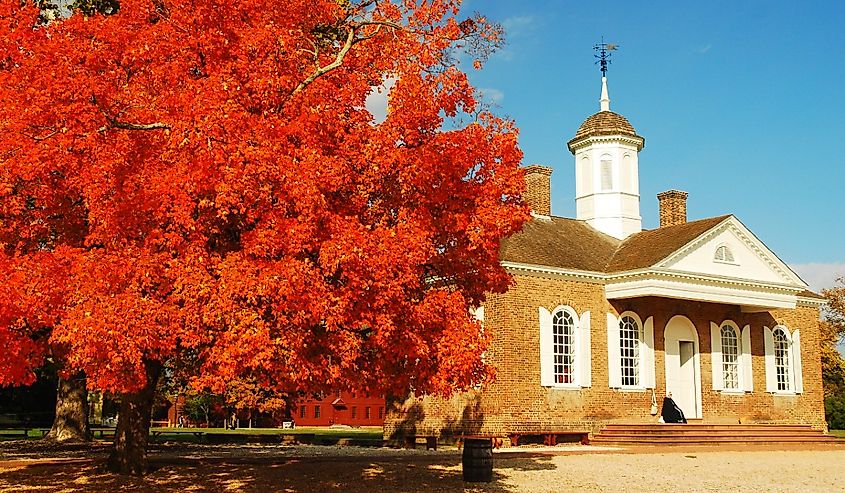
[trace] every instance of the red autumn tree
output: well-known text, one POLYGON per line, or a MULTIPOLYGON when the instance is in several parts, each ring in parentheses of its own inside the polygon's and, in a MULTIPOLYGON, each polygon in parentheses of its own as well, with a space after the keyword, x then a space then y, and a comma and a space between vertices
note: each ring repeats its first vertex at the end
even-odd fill
POLYGON ((285 2, 185 0, 124 0, 78 3, 75 15, 45 24, 35 7, 7 1, 0 8, 0 161, 0 264, 9 283, 0 287, 0 384, 26 383, 47 354, 62 360, 68 371, 84 371, 90 387, 120 395, 120 417, 111 464, 118 471, 141 474, 147 469, 145 449, 153 394, 163 363, 188 353, 194 362, 194 385, 220 392, 242 375, 258 378, 256 385, 285 392, 312 392, 338 386, 447 393, 481 382, 490 375, 480 358, 487 339, 469 313, 490 292, 505 290, 509 279, 497 260, 500 239, 516 231, 529 215, 519 195, 524 187, 514 124, 478 109, 477 94, 452 60, 457 50, 483 51, 499 42, 500 31, 479 16, 459 21, 459 0, 290 0, 285 2), (394 78, 386 121, 376 123, 364 104, 373 87, 394 78))

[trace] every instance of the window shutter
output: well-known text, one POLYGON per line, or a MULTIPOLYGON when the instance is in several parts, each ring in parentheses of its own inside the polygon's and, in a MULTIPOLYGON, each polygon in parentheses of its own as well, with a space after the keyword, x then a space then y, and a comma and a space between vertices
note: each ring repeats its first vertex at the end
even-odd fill
POLYGON ((552 386, 554 381, 553 357, 554 353, 552 333, 552 315, 545 307, 539 307, 540 351, 540 364, 541 386, 552 386))
POLYGON ((803 393, 803 383, 802 366, 800 340, 800 332, 797 328, 793 333, 792 338, 792 359, 793 365, 792 372, 794 376, 794 388, 795 393, 803 393))
POLYGON ((777 387, 774 348, 774 342, 772 330, 764 326, 765 354, 766 388, 766 392, 777 392, 777 387))
POLYGON ((576 356, 576 361, 580 355, 581 367, 581 381, 580 383, 582 387, 591 387, 591 316, 590 311, 585 311, 580 318, 580 325, 581 337, 580 354, 576 356))
POLYGON ((721 328, 716 324, 710 321, 711 347, 711 359, 712 381, 712 388, 715 390, 724 390, 722 351, 721 353, 721 328))
POLYGON ((619 321, 612 313, 607 313, 607 355, 608 359, 607 364, 608 368, 609 384, 609 388, 617 388, 621 387, 621 372, 620 363, 621 355, 619 346, 620 342, 619 321))
POLYGON ((643 343, 642 347, 643 361, 643 371, 642 380, 644 387, 653 389, 655 386, 655 374, 654 351, 654 336, 653 317, 649 316, 644 324, 643 331, 643 343))
POLYGON ((753 392, 753 379, 752 362, 750 330, 750 325, 745 325, 741 331, 741 361, 742 388, 747 392, 753 392))

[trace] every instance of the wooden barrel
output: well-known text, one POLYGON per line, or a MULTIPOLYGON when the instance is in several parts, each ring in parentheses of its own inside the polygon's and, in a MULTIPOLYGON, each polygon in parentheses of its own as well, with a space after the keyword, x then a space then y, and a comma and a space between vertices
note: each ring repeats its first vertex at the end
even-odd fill
POLYGON ((492 443, 490 438, 465 438, 463 446, 462 464, 463 472, 463 480, 466 482, 491 482, 493 469, 492 448, 492 443))

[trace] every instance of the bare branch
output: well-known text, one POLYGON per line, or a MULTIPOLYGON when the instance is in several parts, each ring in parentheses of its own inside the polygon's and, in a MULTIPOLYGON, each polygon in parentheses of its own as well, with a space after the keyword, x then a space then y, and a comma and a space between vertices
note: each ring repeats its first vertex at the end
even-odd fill
MULTIPOLYGON (((136 123, 121 121, 113 116, 98 104, 95 96, 91 96, 91 102, 96 105, 98 109, 106 119, 108 123, 108 126, 99 127, 98 132, 102 132, 110 128, 115 128, 127 130, 137 130, 146 131, 162 129, 168 130, 172 127, 164 123, 159 122, 145 123, 136 123)), ((124 111, 120 111, 119 116, 124 113, 124 111)))
MULTIPOLYGON (((31 138, 36 141, 43 141, 48 139, 57 134, 58 130, 50 128, 51 131, 46 134, 42 135, 38 135, 32 134, 25 132, 21 132, 21 134, 31 138)), ((44 130, 48 130, 48 127, 40 127, 44 130)))
POLYGON ((353 24, 357 29, 357 27, 370 25, 383 26, 389 27, 400 30, 404 29, 402 25, 389 21, 368 20, 366 21, 358 21, 353 24))
POLYGON ((334 61, 325 66, 321 67, 318 66, 317 70, 300 83, 291 93, 292 96, 300 92, 321 76, 341 66, 346 55, 354 43, 355 39, 355 27, 350 27, 345 44, 338 53, 334 61))
POLYGON ((117 128, 128 130, 145 130, 170 129, 170 126, 166 124, 158 122, 155 122, 147 124, 138 124, 119 121, 115 120, 111 122, 112 127, 117 128))

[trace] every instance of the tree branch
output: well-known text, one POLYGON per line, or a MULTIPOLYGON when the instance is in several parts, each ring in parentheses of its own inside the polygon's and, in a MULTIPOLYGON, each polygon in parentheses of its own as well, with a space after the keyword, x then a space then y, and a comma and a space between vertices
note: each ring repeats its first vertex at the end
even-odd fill
POLYGON ((354 43, 355 37, 355 28, 350 26, 346 41, 341 49, 338 53, 334 61, 325 66, 321 67, 318 66, 317 70, 304 80, 291 92, 291 96, 296 95, 321 76, 341 66, 346 55, 349 51, 354 43))
POLYGON ((108 123, 108 126, 101 127, 98 131, 103 132, 109 127, 127 130, 137 130, 146 131, 162 129, 168 130, 172 127, 164 123, 159 122, 145 123, 136 123, 121 121, 107 112, 105 109, 98 105, 96 97, 92 95, 91 101, 105 117, 108 123))
MULTIPOLYGON (((36 141, 43 141, 48 139, 57 134, 58 130, 53 129, 46 134, 42 135, 38 135, 32 134, 25 132, 21 132, 21 134, 31 138, 36 141)), ((44 129, 48 129, 45 126, 44 129)))

